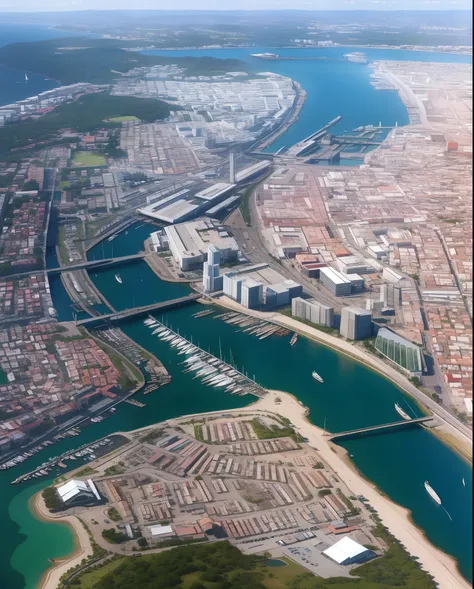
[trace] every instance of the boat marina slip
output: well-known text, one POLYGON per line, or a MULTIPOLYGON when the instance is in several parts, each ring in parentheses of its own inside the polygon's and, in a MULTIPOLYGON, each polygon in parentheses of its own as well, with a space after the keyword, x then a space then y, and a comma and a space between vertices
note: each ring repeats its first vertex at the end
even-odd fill
MULTIPOLYGON (((173 380, 154 394, 146 395, 146 388, 134 397, 135 404, 121 404, 102 420, 96 418, 89 427, 72 429, 55 440, 54 450, 44 443, 26 452, 0 472, 3 533, 10 540, 1 544, 0 561, 5 589, 35 589, 53 559, 61 559, 74 552, 74 535, 65 523, 50 524, 36 518, 28 508, 32 497, 66 470, 97 456, 115 443, 113 433, 133 430, 174 417, 244 408, 256 400, 275 411, 275 390, 289 393, 278 410, 285 414, 335 466, 350 488, 367 495, 393 533, 437 575, 442 589, 468 588, 468 583, 456 577, 453 557, 466 580, 472 581, 472 469, 460 456, 423 428, 416 426, 383 435, 362 437, 341 443, 363 478, 348 465, 349 456, 331 450, 322 428, 335 432, 421 417, 420 408, 400 388, 373 370, 335 350, 283 327, 233 311, 194 303, 187 307, 121 324, 123 333, 161 360, 173 380), (414 527, 405 519, 409 511, 414 527)), ((369 84, 369 74, 362 58, 343 59, 349 48, 340 48, 337 62, 266 60, 264 68, 297 78, 303 85, 309 97, 298 122, 269 148, 273 151, 303 138, 309 129, 318 128, 330 119, 333 108, 342 113, 348 129, 382 120, 388 125, 407 123, 407 113, 395 92, 376 92, 369 84), (327 69, 330 62, 347 83, 344 102, 333 74, 327 69), (321 76, 314 76, 314 67, 320 68, 321 76)), ((96 288, 117 311, 180 297, 190 293, 186 284, 162 282, 143 260, 118 267, 92 270, 88 273, 96 288)), ((110 256, 112 245, 116 255, 132 255, 143 245, 132 242, 137 231, 128 229, 111 236, 89 252, 89 260, 110 256)), ((51 293, 60 321, 72 321, 71 304, 58 276, 51 279, 51 293)), ((177 55, 209 55, 250 60, 250 50, 173 51, 177 55)), ((396 60, 432 60, 434 55, 396 51, 396 60)), ((393 58, 388 51, 363 50, 369 60, 393 58)), ((253 52, 271 53, 271 48, 253 48, 253 52)))

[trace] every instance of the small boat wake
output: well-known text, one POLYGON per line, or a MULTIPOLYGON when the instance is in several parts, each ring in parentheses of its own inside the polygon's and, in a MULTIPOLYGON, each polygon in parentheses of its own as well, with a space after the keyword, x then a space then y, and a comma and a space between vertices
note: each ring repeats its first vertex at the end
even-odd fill
POLYGON ((445 512, 451 521, 453 521, 452 517, 451 516, 444 506, 442 504, 441 507, 445 512))
POLYGON ((442 501, 438 494, 436 492, 431 486, 428 481, 425 481, 424 484, 425 489, 430 496, 445 512, 451 521, 453 521, 451 516, 444 506, 442 505, 442 501))

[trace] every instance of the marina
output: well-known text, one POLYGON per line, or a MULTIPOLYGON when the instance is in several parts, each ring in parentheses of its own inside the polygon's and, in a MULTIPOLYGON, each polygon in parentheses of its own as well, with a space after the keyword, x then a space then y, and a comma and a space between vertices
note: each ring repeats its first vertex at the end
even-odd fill
POLYGON ((181 363, 184 367, 183 372, 187 373, 191 372, 195 373, 194 379, 199 378, 203 384, 217 388, 224 388, 225 392, 241 396, 249 394, 260 397, 266 393, 256 382, 241 372, 233 365, 227 363, 200 348, 151 316, 143 322, 147 327, 153 329, 153 333, 160 339, 166 342, 172 347, 176 349, 179 355, 186 355, 186 359, 181 363))
POLYGON ((236 312, 232 312, 228 313, 224 313, 214 316, 214 319, 221 319, 228 324, 242 328, 239 330, 254 336, 261 340, 274 335, 282 337, 288 336, 290 332, 286 329, 258 319, 236 312))

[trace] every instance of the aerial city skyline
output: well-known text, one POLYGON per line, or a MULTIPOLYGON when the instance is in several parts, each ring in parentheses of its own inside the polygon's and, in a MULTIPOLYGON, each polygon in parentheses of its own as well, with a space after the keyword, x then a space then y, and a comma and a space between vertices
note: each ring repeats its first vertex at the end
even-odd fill
POLYGON ((0 488, 6 541, 0 550, 1 581, 9 589, 55 589, 62 586, 168 589, 316 589, 338 587, 472 588, 472 33, 465 4, 416 2, 248 3, 243 0, 227 11, 213 3, 178 3, 171 11, 154 3, 121 6, 119 2, 30 3, 0 5, 0 488))

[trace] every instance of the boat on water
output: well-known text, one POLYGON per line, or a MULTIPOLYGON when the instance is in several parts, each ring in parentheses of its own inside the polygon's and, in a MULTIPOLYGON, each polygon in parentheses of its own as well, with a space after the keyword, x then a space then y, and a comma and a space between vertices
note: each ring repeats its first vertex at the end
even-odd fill
POLYGON ((396 402, 394 405, 395 409, 400 416, 405 420, 407 420, 407 421, 412 419, 396 402))
POLYGON ((116 275, 115 273, 115 278, 118 283, 122 284, 122 280, 120 275, 117 273, 116 275))
POLYGON ((296 343, 298 339, 298 334, 296 333, 294 333, 290 341, 290 346, 294 346, 296 343))
POLYGON ((114 233, 113 235, 111 235, 108 239, 109 242, 114 240, 116 236, 114 233))
POLYGON ((25 82, 28 82, 29 80, 29 79, 26 73, 25 74, 25 82))
POLYGON ((439 496, 430 485, 428 481, 424 481, 424 486, 425 488, 428 493, 438 505, 442 504, 441 498, 439 496))
POLYGON ((322 383, 324 382, 321 376, 315 371, 313 371, 312 374, 313 379, 317 380, 318 382, 322 383))
POLYGON ((463 476, 462 481, 462 483, 465 488, 466 485, 465 480, 463 476))

